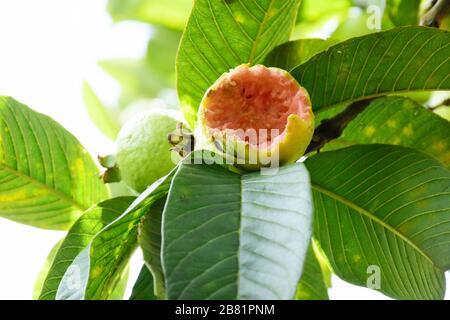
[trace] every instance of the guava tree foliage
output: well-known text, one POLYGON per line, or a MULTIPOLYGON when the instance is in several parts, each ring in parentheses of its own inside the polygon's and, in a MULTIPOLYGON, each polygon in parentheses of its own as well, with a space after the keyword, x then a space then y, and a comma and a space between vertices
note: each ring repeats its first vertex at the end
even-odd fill
MULTIPOLYGON (((197 125, 197 112, 205 92, 223 73, 244 63, 279 67, 288 71, 309 92, 316 117, 316 130, 305 157, 299 162, 283 166, 273 175, 238 171, 219 161, 222 155, 195 149, 172 170, 137 196, 112 197, 107 186, 99 180, 97 166, 77 140, 56 122, 9 97, 0 97, 0 216, 36 227, 69 231, 51 252, 36 285, 35 297, 41 299, 120 299, 127 283, 129 260, 136 249, 142 250, 145 262, 129 299, 327 299, 331 273, 353 284, 371 288, 397 299, 443 299, 446 287, 444 273, 450 269, 450 122, 433 111, 448 115, 448 106, 426 108, 421 97, 429 98, 430 92, 450 90, 450 34, 445 29, 445 6, 439 1, 423 15, 433 28, 419 25, 420 1, 389 0, 379 13, 381 31, 370 29, 361 31, 346 15, 350 7, 374 8, 378 1, 364 1, 236 0, 119 1, 110 0, 109 8, 115 20, 134 19, 158 25, 156 30, 180 41, 176 61, 176 81, 180 107, 192 129, 197 125), (332 16, 342 22, 336 31, 342 33, 325 40, 304 37, 308 30, 332 16)), ((153 61, 166 61, 161 57, 133 67, 153 75, 145 80, 158 83, 152 90, 174 86, 175 64, 165 65, 153 61)), ((85 94, 98 123, 108 136, 115 137, 118 125, 86 83, 85 94)), ((139 78, 127 75, 123 79, 123 101, 139 98, 142 91, 153 96, 139 78), (130 87, 131 80, 144 87, 130 87)), ((123 71, 118 65, 105 62, 112 74, 123 71)), ((173 53, 175 47, 162 41, 158 43, 173 53)), ((362 9, 364 22, 368 18, 362 9)), ((158 57, 151 49, 149 55, 158 57)))

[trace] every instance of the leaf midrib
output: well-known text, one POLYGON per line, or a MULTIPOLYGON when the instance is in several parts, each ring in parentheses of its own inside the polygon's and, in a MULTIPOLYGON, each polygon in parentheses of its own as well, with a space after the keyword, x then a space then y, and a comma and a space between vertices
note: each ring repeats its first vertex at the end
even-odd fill
MULTIPOLYGON (((313 108, 315 113, 318 113, 330 110, 338 107, 344 104, 349 104, 355 102, 359 102, 359 101, 372 99, 385 96, 388 94, 396 94, 420 92, 426 93, 431 92, 435 92, 437 89, 424 88, 420 88, 416 89, 412 88, 412 89, 393 90, 380 92, 381 93, 375 93, 354 98, 345 99, 337 102, 334 102, 330 104, 326 104, 320 105, 314 109, 314 105, 313 108)), ((445 91, 445 89, 440 89, 437 91, 445 91)))
POLYGON ((254 62, 253 59, 254 59, 256 55, 256 51, 259 44, 259 40, 264 30, 265 25, 266 25, 269 20, 269 13, 271 9, 273 6, 275 0, 271 0, 271 1, 266 12, 265 13, 264 18, 262 22, 259 27, 258 32, 253 43, 249 58, 249 63, 251 66, 254 62))
POLYGON ((379 225, 391 232, 398 237, 404 241, 423 256, 427 260, 435 267, 438 268, 430 257, 414 243, 404 235, 398 231, 388 224, 383 221, 367 210, 354 203, 348 199, 333 192, 312 182, 312 189, 322 193, 336 200, 353 209, 362 215, 370 219, 379 225))
POLYGON ((242 275, 240 262, 241 252, 241 240, 243 224, 242 225, 243 211, 243 202, 244 204, 243 197, 243 192, 244 188, 243 183, 243 176, 241 175, 239 180, 240 196, 240 207, 241 211, 239 217, 238 238, 237 262, 238 268, 236 286, 236 298, 240 300, 240 282, 242 275))
POLYGON ((50 187, 46 184, 30 176, 26 175, 7 165, 3 163, 0 163, 0 169, 3 169, 16 176, 24 179, 29 181, 33 184, 38 186, 43 189, 47 190, 50 193, 54 194, 68 203, 72 206, 81 211, 85 211, 87 208, 85 207, 80 203, 74 199, 63 193, 57 190, 50 187))

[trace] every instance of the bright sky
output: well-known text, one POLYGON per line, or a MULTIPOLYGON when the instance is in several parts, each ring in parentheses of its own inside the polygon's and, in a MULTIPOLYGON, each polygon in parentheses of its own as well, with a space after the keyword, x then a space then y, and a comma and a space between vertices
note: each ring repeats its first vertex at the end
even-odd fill
MULTIPOLYGON (((89 80, 105 102, 113 103, 119 94, 117 84, 103 73, 97 66, 96 62, 101 59, 117 57, 140 57, 144 52, 147 39, 151 31, 148 26, 136 23, 123 23, 114 25, 107 13, 105 0, 0 0, 0 95, 9 95, 37 110, 54 118, 77 137, 93 155, 113 151, 113 143, 102 136, 91 123, 84 109, 81 94, 81 84, 84 79, 89 80)), ((64 236, 63 232, 41 230, 0 219, 0 299, 30 299, 35 279, 48 253, 55 243, 64 236)), ((385 299, 383 295, 370 290, 350 285, 334 277, 333 288, 330 293, 332 299, 385 299)), ((142 264, 142 256, 138 252, 133 259, 130 283, 132 285, 142 264)))

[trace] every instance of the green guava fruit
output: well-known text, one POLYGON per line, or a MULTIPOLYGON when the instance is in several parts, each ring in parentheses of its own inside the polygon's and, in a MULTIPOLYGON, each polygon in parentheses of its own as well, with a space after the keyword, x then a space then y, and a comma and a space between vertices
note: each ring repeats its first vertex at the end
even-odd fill
POLYGON ((300 86, 290 74, 282 69, 266 67, 262 65, 251 66, 241 65, 221 76, 206 93, 201 103, 198 114, 199 124, 196 135, 202 135, 202 144, 209 143, 215 149, 222 152, 228 156, 234 157, 237 166, 249 170, 255 170, 268 165, 262 158, 277 156, 279 165, 295 162, 303 155, 311 140, 314 130, 314 117, 309 96, 306 90, 300 86))
POLYGON ((117 166, 120 171, 120 178, 131 188, 138 192, 142 192, 155 181, 169 173, 172 168, 174 168, 181 157, 171 151, 171 146, 168 140, 168 135, 176 130, 178 122, 182 121, 181 117, 178 113, 162 109, 155 109, 127 122, 122 128, 119 133, 116 142, 117 152, 115 158, 117 166))

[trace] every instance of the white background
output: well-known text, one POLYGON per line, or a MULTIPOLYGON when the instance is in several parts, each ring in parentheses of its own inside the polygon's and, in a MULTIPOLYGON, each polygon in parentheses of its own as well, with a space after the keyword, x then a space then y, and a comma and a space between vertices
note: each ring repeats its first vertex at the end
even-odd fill
MULTIPOLYGON (((84 78, 89 80, 105 102, 113 103, 117 99, 119 92, 119 86, 101 71, 95 63, 100 59, 116 57, 139 57, 144 53, 146 41, 151 31, 148 26, 136 23, 127 23, 113 24, 105 9, 106 0, 0 0, 0 95, 12 96, 36 110, 51 116, 75 135, 93 155, 114 151, 113 143, 105 138, 91 123, 85 111, 81 94, 81 85, 84 78)), ((63 232, 41 230, 0 219, 0 299, 30 299, 35 279, 49 251, 55 243, 64 236, 63 232)), ((333 278, 333 287, 330 291, 331 299, 385 299, 383 295, 370 290, 349 285, 337 278, 333 278)), ((142 262, 141 256, 138 252, 134 258, 130 284, 134 282, 142 262)))

